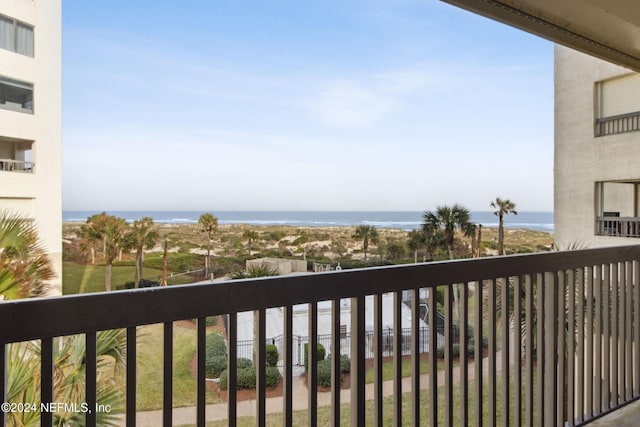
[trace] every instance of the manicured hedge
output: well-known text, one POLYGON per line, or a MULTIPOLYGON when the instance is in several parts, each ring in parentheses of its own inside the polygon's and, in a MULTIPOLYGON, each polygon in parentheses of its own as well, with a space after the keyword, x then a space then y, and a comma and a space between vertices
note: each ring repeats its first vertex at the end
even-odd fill
POLYGON ((227 356, 223 355, 207 355, 205 365, 206 378, 218 378, 222 372, 227 369, 227 356))
POLYGON ((206 340, 206 352, 207 356, 223 355, 226 356, 227 354, 226 344, 221 334, 214 333, 207 335, 206 340))
MULTIPOLYGON (((317 380, 319 385, 325 387, 331 387, 331 356, 326 359, 318 361, 317 372, 317 380)), ((345 373, 350 373, 350 358, 346 355, 341 355, 340 360, 340 376, 339 380, 341 384, 345 373)))
MULTIPOLYGON (((237 389, 244 389, 255 388, 256 384, 256 371, 255 367, 251 366, 249 367, 238 368, 237 375, 237 389)), ((268 366, 267 365, 265 374, 266 380, 265 384, 267 388, 274 388, 277 386, 281 376, 279 371, 276 367, 268 366)), ((227 390, 228 386, 228 375, 226 370, 221 373, 219 386, 223 390, 227 390)))
POLYGON ((266 365, 269 366, 273 367, 277 366, 277 365, 279 358, 279 354, 277 346, 272 344, 268 344, 270 345, 266 345, 266 365))
MULTIPOLYGON (((326 352, 325 348, 322 344, 318 343, 317 344, 317 360, 320 361, 325 359, 326 352)), ((304 343, 304 363, 305 371, 309 370, 308 369, 308 343, 304 343)))

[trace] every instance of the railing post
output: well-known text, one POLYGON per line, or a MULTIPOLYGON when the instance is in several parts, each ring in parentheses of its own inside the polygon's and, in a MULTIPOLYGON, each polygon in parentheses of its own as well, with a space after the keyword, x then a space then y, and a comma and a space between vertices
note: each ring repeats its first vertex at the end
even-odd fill
POLYGON ((420 289, 412 289, 411 322, 411 362, 412 368, 411 383, 412 403, 411 401, 412 413, 412 426, 417 427, 421 425, 420 418, 420 367, 421 352, 420 337, 420 289))
POLYGON ((126 375, 126 420, 127 426, 136 427, 136 392, 137 368, 136 364, 137 356, 137 326, 127 327, 127 338, 126 375))
POLYGON ((398 427, 402 426, 402 325, 401 306, 402 304, 400 291, 393 294, 393 383, 393 426, 398 427))
POLYGON ((254 331, 257 342, 254 345, 255 359, 254 363, 256 370, 256 426, 262 427, 266 425, 266 367, 266 309, 254 310, 255 327, 254 331))
POLYGON ((173 321, 164 322, 163 349, 163 408, 162 412, 163 426, 168 427, 172 426, 173 389, 173 321))
POLYGON ((85 358, 85 377, 85 402, 90 409, 86 414, 86 427, 95 427, 97 422, 97 405, 96 407, 97 399, 97 335, 95 331, 85 333, 85 340, 86 349, 85 358))
POLYGON ((468 316, 469 312, 468 303, 468 282, 461 283, 460 294, 460 321, 459 366, 460 404, 459 423, 464 426, 468 425, 469 418, 468 379, 468 316))
POLYGON ((382 300, 383 296, 380 294, 374 294, 374 334, 373 338, 374 352, 374 400, 374 423, 375 427, 383 427, 383 356, 383 343, 382 300))
POLYGON ((308 408, 308 421, 307 425, 310 427, 315 427, 317 424, 317 365, 318 361, 317 356, 317 346, 318 342, 317 329, 317 302, 313 302, 308 305, 308 310, 309 314, 308 321, 308 343, 307 362, 308 408))
POLYGON ((429 355, 428 359, 429 369, 428 375, 429 381, 429 389, 428 393, 430 426, 434 427, 438 426, 438 412, 437 408, 438 398, 437 389, 438 391, 437 378, 437 348, 438 344, 437 339, 437 319, 436 312, 437 308, 436 301, 437 287, 429 287, 428 309, 429 311, 428 321, 429 331, 429 355))
MULTIPOLYGON (((292 427, 293 423, 292 416, 293 412, 292 399, 293 394, 292 389, 293 365, 293 333, 292 335, 293 327, 292 306, 286 306, 283 308, 284 322, 284 346, 283 365, 284 377, 283 381, 284 385, 283 390, 283 406, 284 416, 283 423, 285 427, 292 427)), ((298 338, 298 346, 300 341, 298 338)))
POLYGON ((542 423, 539 425, 551 426, 556 424, 557 402, 557 391, 556 387, 558 354, 557 343, 558 332, 557 323, 557 290, 556 275, 550 271, 544 274, 544 281, 542 284, 544 296, 544 314, 542 318, 544 321, 544 340, 545 344, 544 353, 544 362, 542 370, 544 378, 543 391, 542 395, 544 407, 544 413, 542 423))
MULTIPOLYGON (((52 404, 54 401, 54 381, 53 383, 54 369, 53 338, 43 338, 41 341, 41 402, 45 404, 52 404)), ((53 425, 53 412, 49 411, 43 411, 41 414, 41 427, 49 427, 53 425)))
POLYGON ((196 347, 196 353, 197 351, 196 362, 197 366, 196 371, 196 402, 197 406, 196 411, 196 422, 198 427, 204 426, 206 422, 206 417, 205 413, 206 405, 206 317, 197 318, 196 347))
POLYGON ((444 388, 445 389, 444 422, 445 426, 453 426, 453 416, 454 412, 453 407, 454 403, 453 390, 453 354, 454 330, 453 325, 454 309, 459 309, 459 307, 453 307, 453 295, 454 291, 453 287, 458 284, 449 284, 444 288, 445 334, 444 359, 445 366, 444 377, 445 375, 444 388))
POLYGON ((490 417, 489 422, 489 426, 496 427, 497 409, 496 378, 496 354, 497 350, 496 339, 496 279, 488 280, 488 327, 489 331, 488 342, 489 346, 488 353, 488 390, 489 394, 488 399, 488 406, 490 417))
MULTIPOLYGON (((227 422, 230 427, 235 427, 237 424, 237 370, 238 349, 237 332, 237 313, 230 313, 227 317, 228 358, 227 365, 227 422)), ((253 357, 253 355, 249 355, 248 357, 253 357)))
MULTIPOLYGON (((7 402, 7 374, 8 352, 9 345, 2 343, 0 347, 0 404, 7 402)), ((5 427, 7 419, 7 411, 0 411, 0 427, 5 427)))
POLYGON ((633 386, 633 397, 640 395, 640 365, 638 362, 638 358, 640 358, 640 267, 640 263, 635 259, 632 263, 633 284, 632 282, 634 299, 633 312, 633 329, 634 333, 633 346, 633 351, 635 355, 634 365, 633 386))
POLYGON ((482 427, 483 423, 483 371, 482 367, 483 363, 483 351, 484 347, 483 342, 483 317, 482 302, 483 304, 484 282, 481 280, 477 280, 475 286, 475 290, 474 294, 475 306, 474 339, 474 347, 475 353, 474 355, 475 375, 474 379, 475 383, 475 414, 474 425, 478 427, 482 427))
POLYGON ((341 335, 341 310, 340 299, 332 299, 331 310, 332 333, 331 340, 331 414, 332 426, 337 427, 340 425, 340 401, 341 379, 341 350, 340 345, 341 335))
POLYGON ((364 363, 365 347, 364 339, 365 319, 365 296, 351 298, 351 382, 351 426, 358 426, 364 425, 365 421, 365 367, 364 363))

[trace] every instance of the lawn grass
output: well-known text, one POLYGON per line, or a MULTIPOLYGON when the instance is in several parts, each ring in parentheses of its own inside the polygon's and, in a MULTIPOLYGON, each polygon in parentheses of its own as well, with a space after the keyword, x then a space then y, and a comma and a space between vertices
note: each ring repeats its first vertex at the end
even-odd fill
MULTIPOLYGON (((78 264, 73 262, 63 262, 63 275, 62 279, 64 295, 105 291, 105 265, 78 264)), ((134 280, 135 272, 135 266, 119 266, 115 265, 112 269, 112 289, 116 290, 116 286, 125 284, 134 280)), ((161 276, 163 271, 149 268, 145 268, 143 271, 144 276, 154 280, 161 276)), ((171 284, 176 283, 188 283, 194 280, 187 276, 182 276, 172 279, 171 284)))
MULTIPOLYGON (((402 426, 411 426, 411 393, 402 393, 402 426)), ((383 399, 383 420, 382 425, 393 425, 393 397, 389 396, 383 399)), ((420 398, 420 411, 421 425, 427 425, 428 415, 430 405, 428 399, 427 390, 422 390, 420 398)), ((453 391, 454 395, 453 402, 453 425, 461 425, 460 418, 460 388, 456 384, 453 391)), ((331 426, 331 406, 320 406, 317 412, 318 426, 331 426)), ((439 388, 437 404, 438 410, 438 425, 444 425, 445 409, 445 398, 444 387, 439 388)), ((483 425, 489 425, 488 398, 488 385, 486 380, 483 384, 483 425)), ((293 411, 293 425, 307 425, 308 410, 293 411)), ((373 425, 374 407, 372 400, 367 400, 365 406, 365 426, 373 425)), ((350 417, 351 405, 347 403, 341 405, 340 410, 341 425, 350 425, 350 417)), ((275 426, 282 425, 282 413, 266 415, 266 426, 275 426)), ((502 398, 498 390, 496 401, 496 424, 501 425, 502 398)), ((467 413, 470 423, 473 423, 476 411, 476 406, 470 391, 470 399, 467 413)), ((236 421, 239 427, 255 426, 255 417, 241 417, 236 421)), ((228 425, 227 420, 206 423, 206 427, 222 427, 228 425)), ((473 390, 474 381, 469 381, 469 391, 473 390)), ((500 377, 497 377, 497 384, 500 384, 500 377)), ((534 426, 537 417, 534 413, 534 426)), ((190 424, 182 427, 191 427, 190 424)), ((514 420, 510 419, 509 425, 514 420)))
MULTIPOLYGON (((137 407, 138 411, 158 409, 162 407, 163 391, 163 324, 143 326, 138 332, 137 358, 138 362, 137 407)), ((196 379, 192 376, 190 366, 196 350, 196 329, 173 324, 173 407, 192 406, 196 404, 196 379)), ((221 400, 212 392, 207 392, 207 403, 217 403, 221 400)))

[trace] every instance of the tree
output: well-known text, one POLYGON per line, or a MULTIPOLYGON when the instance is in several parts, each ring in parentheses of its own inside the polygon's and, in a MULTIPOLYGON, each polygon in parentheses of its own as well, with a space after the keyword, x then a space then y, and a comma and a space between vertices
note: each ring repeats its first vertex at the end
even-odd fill
POLYGON ((250 254, 251 256, 252 244, 253 242, 259 238, 258 233, 252 230, 247 230, 243 232, 243 237, 248 239, 249 256, 250 254))
POLYGON ((356 227, 356 228, 354 233, 352 237, 363 241, 364 260, 367 261, 367 255, 368 251, 369 243, 377 244, 378 240, 378 234, 377 230, 374 226, 368 225, 360 225, 356 227))
POLYGON ((88 218, 86 223, 83 228, 83 233, 89 236, 93 239, 102 241, 103 247, 103 254, 105 262, 105 287, 106 291, 111 291, 112 268, 114 260, 117 258, 121 250, 128 248, 128 239, 126 238, 128 227, 125 219, 111 215, 107 215, 105 211, 100 214, 94 215, 88 218))
POLYGON ((149 217, 144 217, 139 220, 134 221, 128 237, 130 239, 132 247, 136 250, 135 271, 135 288, 138 288, 141 277, 142 279, 143 260, 144 248, 149 249, 154 246, 159 236, 157 231, 154 229, 155 225, 153 219, 149 217))
POLYGON ((46 281, 53 279, 55 275, 45 251, 40 244, 35 223, 4 211, 0 213, 0 299, 13 299, 42 296, 48 291, 49 287, 46 281))
MULTIPOLYGON (((449 253, 449 258, 454 260, 454 254, 453 250, 456 231, 461 231, 467 236, 471 236, 475 231, 475 225, 470 222, 470 213, 468 209, 458 204, 454 204, 452 207, 444 206, 438 206, 435 211, 426 211, 423 215, 424 222, 422 225, 424 231, 427 236, 433 236, 435 239, 439 233, 443 238, 441 241, 445 244, 449 253)), ((459 311, 459 292, 458 285, 454 285, 453 290, 455 305, 459 311)), ((457 316, 459 319, 459 312, 457 316)))
POLYGON ((411 230, 408 234, 408 238, 407 245, 410 250, 414 252, 414 262, 417 263, 417 258, 418 250, 426 246, 426 238, 425 233, 421 230, 411 230))
POLYGON ((399 242, 390 242, 387 247, 387 252, 389 259, 396 261, 404 257, 406 253, 406 246, 399 242))
POLYGON ((201 232, 206 233, 207 239, 207 256, 205 262, 205 274, 208 278, 210 268, 209 263, 210 259, 211 241, 213 235, 218 229, 218 219, 213 214, 209 213, 204 213, 199 217, 198 224, 202 227, 201 232))
POLYGON ((502 199, 498 197, 490 203, 491 207, 498 209, 493 213, 499 217, 498 244, 499 255, 505 255, 504 246, 504 216, 511 213, 517 216, 516 205, 508 199, 502 199))
POLYGON ((105 247, 102 232, 105 226, 104 222, 106 221, 106 212, 89 216, 85 224, 80 227, 79 236, 81 240, 80 246, 84 252, 89 251, 91 256, 91 263, 96 264, 96 249, 102 247, 103 259, 105 254, 104 247, 105 247))
POLYGON ((443 241, 449 254, 449 258, 454 260, 454 254, 453 250, 456 231, 461 231, 467 236, 471 236, 475 231, 475 225, 471 223, 469 210, 459 204, 455 204, 451 207, 445 206, 440 206, 434 211, 425 211, 423 215, 423 221, 422 228, 427 236, 432 236, 442 232, 444 238, 443 241))

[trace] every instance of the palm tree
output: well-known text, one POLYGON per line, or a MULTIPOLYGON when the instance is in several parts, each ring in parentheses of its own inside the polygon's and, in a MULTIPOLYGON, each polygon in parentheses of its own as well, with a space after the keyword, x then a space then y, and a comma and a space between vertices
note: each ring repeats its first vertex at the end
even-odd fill
POLYGON ((504 216, 511 213, 517 215, 516 207, 515 203, 514 203, 507 199, 502 199, 498 197, 490 203, 491 207, 498 209, 493 213, 499 217, 498 242, 499 255, 505 255, 504 246, 504 216))
POLYGON ((378 243, 378 234, 377 230, 374 226, 368 225, 360 225, 356 227, 356 228, 354 233, 352 237, 363 241, 364 260, 367 261, 367 255, 369 244, 369 242, 376 244, 378 243))
POLYGON ((198 223, 202 228, 201 232, 206 233, 207 239, 207 256, 205 260, 205 276, 209 277, 209 265, 212 235, 218 230, 218 219, 213 214, 209 213, 203 213, 199 218, 198 223))
MULTIPOLYGON (((113 409, 109 412, 97 412, 97 426, 117 425, 118 414, 123 408, 123 393, 122 386, 116 379, 125 367, 126 329, 97 331, 96 341, 97 365, 98 372, 96 386, 97 401, 102 405, 108 405, 113 409)), ((86 400, 85 394, 86 384, 86 343, 84 335, 62 337, 56 342, 54 358, 54 396, 61 401, 80 407, 86 400)), ((8 382, 7 393, 7 401, 13 403, 40 402, 40 344, 36 342, 10 344, 7 354, 7 376, 12 380, 8 382)), ((40 426, 39 413, 39 406, 34 413, 28 411, 7 413, 8 425, 25 426, 40 426)), ((85 426, 84 414, 77 411, 59 410, 54 414, 54 424, 58 426, 85 426)))
MULTIPOLYGON (((443 237, 442 242, 446 245, 450 259, 454 259, 454 254, 453 250, 456 231, 461 231, 467 236, 471 236, 475 231, 475 225, 470 222, 470 211, 466 208, 456 203, 452 207, 444 206, 438 206, 434 212, 430 211, 426 211, 423 215, 424 222, 422 226, 426 235, 435 237, 439 234, 443 237)), ((458 284, 453 287, 454 301, 455 305, 459 311, 459 293, 458 284)), ((457 318, 459 319, 460 315, 456 309, 457 318)))
POLYGON ((414 252, 414 262, 417 263, 417 255, 419 249, 426 246, 426 237, 424 231, 420 230, 411 230, 408 234, 408 238, 407 245, 410 250, 414 252))
POLYGON ((135 288, 139 288, 139 283, 142 276, 143 260, 144 248, 149 249, 154 246, 159 236, 157 231, 154 228, 155 225, 153 219, 149 217, 144 217, 139 220, 134 220, 129 236, 132 246, 136 249, 135 274, 135 288))
POLYGON ((0 299, 14 299, 41 296, 45 294, 49 288, 47 281, 53 279, 55 275, 45 251, 40 244, 35 223, 4 211, 0 213, 0 299))
POLYGON ((442 233, 446 247, 448 251, 450 259, 454 259, 453 249, 455 236, 456 231, 461 231, 467 236, 471 236, 475 229, 475 225, 471 223, 469 210, 459 204, 455 204, 451 207, 445 206, 440 206, 434 211, 425 211, 423 215, 423 222, 422 227, 427 236, 431 236, 438 233, 442 233))
POLYGON ((104 241, 101 230, 104 228, 104 222, 106 218, 106 212, 89 216, 85 224, 80 227, 79 236, 81 240, 81 247, 84 251, 89 250, 91 257, 91 263, 96 264, 96 248, 102 246, 103 256, 104 258, 104 241))
POLYGON ((243 233, 243 237, 247 238, 248 240, 249 255, 251 255, 252 245, 253 242, 258 239, 258 233, 252 230, 247 230, 243 233))
POLYGON ((102 241, 103 247, 103 254, 106 266, 105 271, 105 288, 107 292, 111 290, 112 267, 114 261, 118 256, 121 250, 128 247, 128 240, 126 237, 128 226, 125 219, 111 215, 107 215, 105 211, 100 214, 94 215, 88 218, 87 222, 83 228, 83 233, 87 236, 96 241, 102 241))

